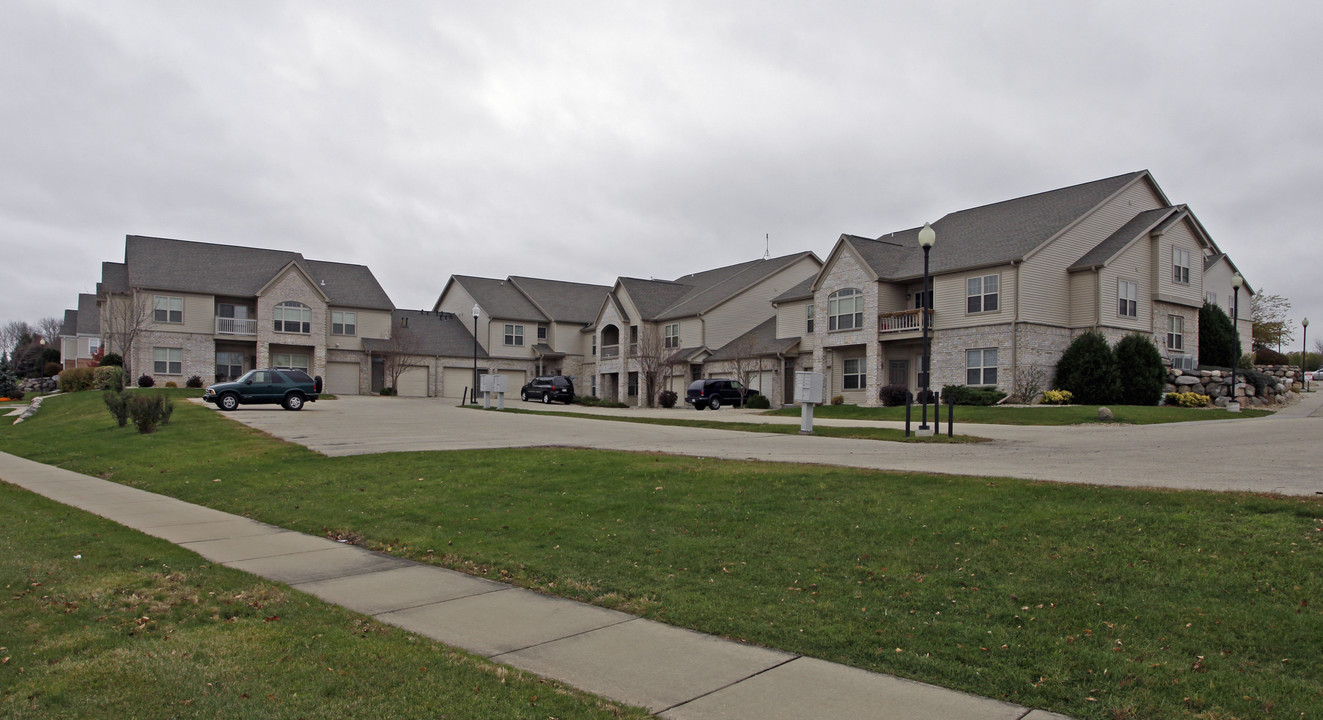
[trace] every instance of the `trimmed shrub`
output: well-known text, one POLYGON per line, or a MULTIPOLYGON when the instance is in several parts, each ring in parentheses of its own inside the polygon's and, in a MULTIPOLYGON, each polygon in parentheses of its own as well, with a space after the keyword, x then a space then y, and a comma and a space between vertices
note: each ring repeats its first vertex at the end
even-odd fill
POLYGON ((1254 353, 1254 363, 1260 365, 1289 365, 1289 359, 1286 355, 1269 348, 1259 348, 1254 353))
POLYGON ((195 375, 188 378, 186 382, 186 387, 196 389, 203 387, 203 381, 200 376, 195 375))
POLYGON ((166 416, 165 404, 167 400, 162 394, 130 393, 127 402, 129 416, 133 421, 139 433, 148 434, 153 432, 166 416))
POLYGON ((1164 402, 1169 405, 1175 405, 1183 407, 1198 408, 1207 407, 1210 397, 1206 395, 1190 392, 1182 392, 1178 393, 1167 393, 1164 398, 1164 402))
POLYGON ((1117 368, 1121 381, 1120 403, 1127 405, 1156 406, 1162 399, 1166 375, 1166 370, 1159 350, 1148 336, 1136 333, 1131 333, 1118 341, 1115 350, 1117 368))
POLYGON ((1050 390, 1043 393, 1041 404, 1048 405, 1067 405, 1072 404, 1073 396, 1069 391, 1061 390, 1050 390))
POLYGON ((1101 333, 1094 331, 1088 331, 1076 338, 1066 350, 1057 364, 1055 389, 1069 390, 1078 404, 1114 404, 1120 396, 1121 384, 1114 352, 1101 333))
POLYGON ((124 372, 121 366, 106 365, 92 368, 92 388, 117 392, 124 390, 124 372))
POLYGON ((1235 332, 1230 318, 1219 306, 1206 303, 1199 313, 1199 354, 1198 361, 1200 365, 1229 368, 1241 353, 1239 337, 1235 332))
POLYGON ((169 381, 165 383, 164 387, 167 388, 178 388, 177 382, 173 381, 169 381))
POLYGON ((384 396, 397 396, 397 389, 393 387, 384 387, 379 393, 379 395, 384 396))
POLYGON ((831 398, 831 405, 844 405, 844 399, 843 395, 836 395, 831 398))
POLYGON ((770 401, 766 395, 759 394, 748 398, 745 406, 750 409, 770 409, 770 401))
POLYGON ((127 391, 120 391, 116 392, 106 391, 103 394, 103 400, 109 412, 116 420, 120 428, 125 427, 129 418, 128 403, 130 395, 127 391))
POLYGON ((123 359, 118 353, 105 353, 99 361, 99 366, 105 367, 108 366, 123 367, 123 359))
POLYGON ((889 407, 905 405, 909 396, 909 392, 906 386, 902 385, 886 385, 881 388, 879 392, 879 398, 883 405, 889 407))
POLYGON ((43 369, 43 377, 55 377, 62 371, 62 365, 58 362, 47 362, 43 369))
POLYGON ((971 387, 959 385, 947 385, 942 388, 941 393, 942 401, 956 405, 975 406, 988 406, 995 405, 1006 397, 1006 393, 992 388, 971 387))
POLYGON ((77 392, 89 390, 93 387, 94 372, 92 368, 70 368, 59 372, 58 387, 63 392, 77 392))
POLYGON ((155 381, 153 377, 144 373, 137 379, 137 386, 141 388, 147 388, 154 387, 155 381))
POLYGON ((658 402, 662 408, 669 409, 674 407, 678 400, 678 394, 672 390, 665 390, 658 394, 658 402))

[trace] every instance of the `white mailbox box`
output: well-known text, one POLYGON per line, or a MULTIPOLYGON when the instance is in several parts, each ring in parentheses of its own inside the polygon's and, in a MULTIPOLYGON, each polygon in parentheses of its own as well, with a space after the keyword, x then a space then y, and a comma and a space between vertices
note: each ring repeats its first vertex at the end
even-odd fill
POLYGON ((796 371, 795 376, 794 402, 799 403, 811 403, 815 404, 823 402, 824 376, 820 373, 804 371, 796 371))
POLYGON ((484 395, 484 407, 490 408, 491 404, 491 394, 496 393, 498 400, 498 409, 504 409, 504 395, 507 391, 508 385, 508 378, 504 375, 489 373, 481 376, 480 381, 480 388, 484 395))

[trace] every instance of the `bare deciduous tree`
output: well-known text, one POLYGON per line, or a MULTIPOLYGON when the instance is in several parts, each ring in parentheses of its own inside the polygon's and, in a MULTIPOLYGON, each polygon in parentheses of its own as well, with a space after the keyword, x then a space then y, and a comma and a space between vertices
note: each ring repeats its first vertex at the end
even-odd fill
POLYGON ((1048 371, 1043 365, 1020 365, 1014 374, 1011 398, 1015 403, 1026 404, 1033 403, 1047 386, 1048 371))
POLYGON ((42 318, 37 322, 36 329, 36 333, 42 337, 50 347, 59 347, 59 337, 63 324, 62 319, 47 316, 42 318))
POLYGON ((1290 301, 1280 296, 1267 293, 1261 290, 1251 298, 1251 317, 1253 321, 1253 345, 1255 349, 1278 347, 1293 340, 1293 327, 1288 321, 1288 314, 1291 308, 1290 301))
POLYGON ((746 336, 737 339, 722 350, 731 356, 729 360, 733 368, 736 378, 741 384, 741 405, 745 404, 753 375, 761 372, 764 358, 759 354, 752 338, 746 336))
POLYGON ((668 367, 667 358, 672 352, 665 347, 661 333, 655 325, 648 325, 641 328, 637 343, 631 345, 632 357, 636 364, 643 390, 645 394, 647 407, 654 407, 662 371, 668 367))
POLYGON ((0 353, 11 353, 30 339, 37 331, 25 321, 10 321, 0 328, 0 353))
POLYGON ((107 298, 107 308, 104 314, 104 334, 110 347, 122 357, 125 378, 131 378, 133 371, 132 364, 134 343, 152 320, 154 309, 150 297, 136 292, 111 295, 107 298))
POLYGON ((400 327, 394 327, 389 337, 383 339, 383 345, 372 353, 383 358, 383 368, 387 387, 398 392, 398 380, 411 365, 410 361, 419 358, 421 351, 421 343, 418 337, 408 330, 400 327))

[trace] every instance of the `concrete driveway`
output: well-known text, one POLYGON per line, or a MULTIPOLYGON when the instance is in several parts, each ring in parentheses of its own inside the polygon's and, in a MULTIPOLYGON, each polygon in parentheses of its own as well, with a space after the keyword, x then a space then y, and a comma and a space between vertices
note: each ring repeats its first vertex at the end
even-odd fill
MULTIPOLYGON (((991 442, 954 445, 914 444, 664 426, 528 414, 486 412, 454 406, 453 400, 354 396, 308 404, 302 412, 287 412, 276 406, 246 406, 225 416, 330 456, 409 451, 551 446, 658 452, 704 457, 847 466, 879 470, 912 471, 1110 485, 1266 492, 1301 496, 1323 494, 1323 393, 1312 393, 1272 417, 1144 426, 1031 427, 958 424, 956 432, 990 438, 991 442)), ((770 418, 748 411, 726 409, 699 414, 691 410, 594 410, 523 403, 515 398, 509 407, 612 414, 798 423, 796 418, 770 418)), ((871 423, 819 420, 819 424, 867 425, 871 423)))

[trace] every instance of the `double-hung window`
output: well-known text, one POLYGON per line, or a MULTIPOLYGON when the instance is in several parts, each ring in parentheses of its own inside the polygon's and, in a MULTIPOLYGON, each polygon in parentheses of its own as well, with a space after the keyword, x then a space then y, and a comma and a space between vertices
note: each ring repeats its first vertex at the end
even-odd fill
POLYGON ((331 331, 333 335, 339 335, 352 336, 356 335, 356 312, 338 311, 333 311, 331 331))
POLYGON ((274 332, 306 334, 311 334, 311 311, 309 307, 295 301, 289 301, 278 304, 273 310, 274 332))
POLYGON ((1205 300, 1206 304, 1216 306, 1217 304, 1217 293, 1213 292, 1207 292, 1205 300))
POLYGON ((675 324, 668 324, 664 326, 664 348, 671 349, 680 347, 679 338, 679 323, 675 324))
POLYGON ((1190 284, 1190 251, 1185 249, 1177 248, 1173 248, 1173 280, 1175 283, 1186 284, 1190 284))
POLYGON ((993 312, 999 310, 999 275, 995 275, 967 278, 967 313, 971 314, 978 313, 993 312))
POLYGON ((546 325, 538 325, 537 330, 537 337, 538 341, 543 342, 547 341, 548 335, 548 329, 546 325))
POLYGON ((860 329, 862 327, 864 298, 860 290, 852 288, 845 288, 829 295, 829 331, 860 329))
POLYGON ((183 322, 183 297, 154 296, 154 321, 160 323, 173 323, 177 324, 183 322))
POLYGON ((309 356, 305 354, 283 353, 272 353, 272 360, 273 364, 277 369, 300 370, 306 373, 309 371, 309 356))
POLYGON ((507 346, 523 346, 524 342, 524 328, 522 325, 510 324, 504 324, 504 344, 507 346))
POLYGON ((860 390, 866 388, 866 378, 865 363, 863 358, 851 358, 843 360, 843 370, 842 387, 846 390, 860 390))
POLYGON ((1184 317, 1176 315, 1168 315, 1167 347, 1171 351, 1183 351, 1183 327, 1184 317))
POLYGON ((160 374, 178 375, 182 374, 182 348, 177 348, 153 347, 153 373, 160 374))
POLYGON ((806 334, 812 334, 815 330, 815 305, 811 303, 806 306, 806 334))
POLYGON ((1118 314, 1122 317, 1137 318, 1138 283, 1124 280, 1118 280, 1118 314))
POLYGON ((998 352, 996 348, 984 348, 967 350, 967 373, 966 384, 970 386, 987 385, 995 385, 997 381, 997 374, 998 352))

